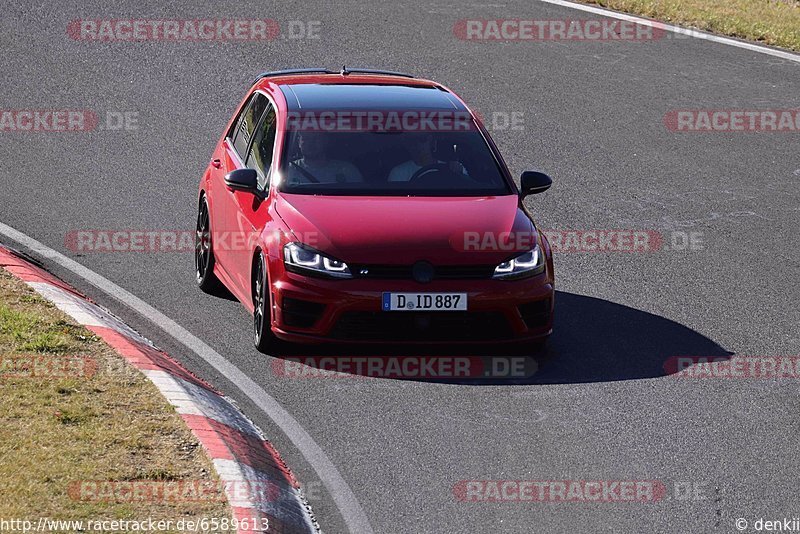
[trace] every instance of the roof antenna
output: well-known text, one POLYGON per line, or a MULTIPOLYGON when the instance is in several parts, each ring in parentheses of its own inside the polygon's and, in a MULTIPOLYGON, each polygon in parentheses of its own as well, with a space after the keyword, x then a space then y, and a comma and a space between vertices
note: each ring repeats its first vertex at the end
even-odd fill
POLYGON ((343 65, 341 71, 340 70, 340 75, 345 76, 350 74, 350 71, 347 70, 345 65, 343 65))

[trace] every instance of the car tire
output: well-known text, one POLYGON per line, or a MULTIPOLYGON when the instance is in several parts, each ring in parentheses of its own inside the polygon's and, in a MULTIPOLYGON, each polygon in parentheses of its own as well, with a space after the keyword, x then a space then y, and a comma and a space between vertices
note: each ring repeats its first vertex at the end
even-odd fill
POLYGON ((210 223, 210 214, 206 198, 203 196, 199 203, 195 237, 195 272, 197 285, 204 292, 215 295, 219 293, 222 288, 222 284, 214 273, 215 258, 214 257, 211 228, 210 223))
POLYGON ((252 296, 254 307, 253 317, 254 337, 254 344, 257 350, 263 353, 267 354, 276 348, 278 341, 271 329, 271 302, 268 280, 266 263, 263 254, 259 253, 253 264, 252 292, 252 296))

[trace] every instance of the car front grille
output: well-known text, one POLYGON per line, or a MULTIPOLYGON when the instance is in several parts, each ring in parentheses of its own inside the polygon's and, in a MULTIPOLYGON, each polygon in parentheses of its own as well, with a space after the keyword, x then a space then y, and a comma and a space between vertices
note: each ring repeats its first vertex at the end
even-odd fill
MULTIPOLYGON (((350 270, 355 278, 369 279, 413 280, 412 270, 414 265, 353 265, 350 270)), ((433 280, 489 279, 493 276, 495 266, 475 265, 455 265, 451 266, 434 266, 433 280)))

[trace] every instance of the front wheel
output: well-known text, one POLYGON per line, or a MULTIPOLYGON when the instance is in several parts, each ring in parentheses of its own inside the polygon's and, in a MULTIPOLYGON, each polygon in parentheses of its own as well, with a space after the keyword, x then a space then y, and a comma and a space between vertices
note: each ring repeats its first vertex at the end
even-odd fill
POLYGON ((263 256, 260 252, 254 263, 252 288, 254 309, 253 317, 254 333, 254 342, 256 349, 263 353, 268 353, 269 350, 274 349, 277 343, 277 339, 274 335, 271 329, 271 313, 270 296, 268 288, 268 280, 265 261, 263 256))
POLYGON ((200 289, 206 293, 215 294, 219 291, 221 284, 213 271, 215 262, 212 244, 212 238, 208 205, 204 195, 200 202, 197 218, 195 240, 195 267, 196 281, 200 289))

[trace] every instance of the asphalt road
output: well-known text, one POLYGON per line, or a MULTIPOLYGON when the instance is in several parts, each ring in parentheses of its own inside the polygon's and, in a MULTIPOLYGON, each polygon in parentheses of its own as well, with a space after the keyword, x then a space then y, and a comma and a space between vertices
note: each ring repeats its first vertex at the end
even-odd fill
MULTIPOLYGON (((475 4, 397 1, 382 3, 239 2, 225 5, 122 1, 107 2, 5 3, 0 23, 2 109, 86 109, 137 113, 138 129, 76 133, 0 133, 0 220, 80 262, 159 309, 228 358, 280 402, 324 450, 353 491, 375 532, 735 532, 734 520, 798 516, 800 389, 796 380, 695 380, 664 376, 663 363, 673 355, 798 355, 800 351, 800 255, 800 133, 673 133, 664 128, 663 115, 675 109, 783 109, 800 107, 800 64, 693 38, 650 42, 466 42, 453 37, 453 23, 464 18, 590 19, 588 14, 538 2, 475 4), (252 349, 250 317, 237 302, 205 296, 194 287, 191 253, 76 253, 65 246, 66 232, 89 229, 194 229, 196 185, 222 129, 256 72, 298 66, 337 66, 343 64, 408 71, 447 84, 485 115, 523 113, 523 129, 494 129, 493 135, 515 174, 534 166, 552 174, 555 186, 529 203, 541 227, 563 229, 643 229, 699 233, 704 244, 700 250, 641 253, 565 253, 555 256, 558 287, 556 329, 536 375, 525 381, 457 384, 379 379, 294 379, 275 375, 269 358, 252 349), (264 18, 320 22, 319 38, 248 42, 85 42, 68 38, 67 23, 80 18, 264 18), (460 480, 660 480, 667 487, 667 498, 655 503, 478 503, 457 501, 452 489, 460 480)), ((236 400, 272 440, 308 490, 312 507, 325 532, 346 532, 345 522, 313 469, 282 432, 227 379, 151 323, 50 262, 46 264, 236 400)))

